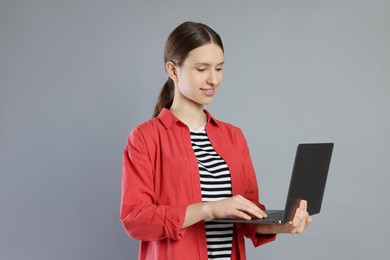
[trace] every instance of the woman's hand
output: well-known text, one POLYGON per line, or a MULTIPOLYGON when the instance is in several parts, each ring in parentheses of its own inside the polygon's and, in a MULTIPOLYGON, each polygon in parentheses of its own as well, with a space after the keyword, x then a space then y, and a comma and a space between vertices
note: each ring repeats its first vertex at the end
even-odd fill
POLYGON ((209 218, 214 219, 229 217, 235 217, 249 220, 253 217, 261 218, 265 218, 267 217, 266 213, 257 206, 257 205, 240 195, 237 195, 230 198, 217 201, 213 202, 209 202, 205 204, 205 209, 209 218))
POLYGON ((188 205, 185 218, 182 228, 185 228, 205 219, 215 219, 229 217, 233 217, 245 219, 251 219, 252 217, 263 218, 267 217, 264 211, 260 209, 257 205, 245 198, 240 195, 237 195, 230 198, 212 202, 207 202, 188 205))
POLYGON ((307 210, 307 201, 303 200, 301 200, 299 206, 296 211, 293 220, 288 223, 284 224, 274 224, 276 225, 270 224, 272 225, 264 224, 259 224, 257 229, 257 233, 264 234, 270 234, 289 233, 293 234, 298 233, 303 233, 305 229, 311 222, 311 218, 308 213, 307 210))

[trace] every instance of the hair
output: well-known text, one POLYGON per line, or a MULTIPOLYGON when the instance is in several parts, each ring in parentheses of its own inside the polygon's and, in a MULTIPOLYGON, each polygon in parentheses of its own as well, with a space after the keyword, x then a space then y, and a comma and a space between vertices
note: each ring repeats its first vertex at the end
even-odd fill
MULTIPOLYGON (((165 45, 164 54, 164 60, 165 64, 170 61, 174 63, 177 66, 181 66, 187 57, 189 52, 197 48, 210 43, 217 44, 224 52, 222 41, 219 35, 215 31, 205 24, 193 22, 184 22, 174 29, 169 35, 165 45)), ((168 78, 161 91, 155 106, 153 117, 157 117, 163 108, 170 108, 173 102, 175 86, 172 79, 168 78)))

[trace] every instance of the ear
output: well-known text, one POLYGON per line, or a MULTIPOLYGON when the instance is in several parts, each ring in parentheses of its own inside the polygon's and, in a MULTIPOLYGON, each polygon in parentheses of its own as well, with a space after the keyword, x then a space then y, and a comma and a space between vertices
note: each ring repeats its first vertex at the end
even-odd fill
POLYGON ((172 61, 167 61, 165 65, 165 69, 169 77, 176 83, 178 79, 177 70, 176 66, 175 65, 172 61))

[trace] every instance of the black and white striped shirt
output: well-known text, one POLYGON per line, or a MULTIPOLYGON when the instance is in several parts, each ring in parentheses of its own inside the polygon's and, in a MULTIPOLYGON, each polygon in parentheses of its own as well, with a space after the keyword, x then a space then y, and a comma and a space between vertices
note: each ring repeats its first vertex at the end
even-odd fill
MULTIPOLYGON (((190 129, 191 135, 191 140, 193 149, 198 162, 200 178, 200 182, 203 202, 215 201, 230 197, 232 197, 230 172, 226 163, 217 153, 212 146, 204 128, 203 127, 195 131, 190 129)), ((219 223, 205 220, 206 238, 209 259, 213 259, 224 260, 231 259, 233 224, 229 223, 219 223)))

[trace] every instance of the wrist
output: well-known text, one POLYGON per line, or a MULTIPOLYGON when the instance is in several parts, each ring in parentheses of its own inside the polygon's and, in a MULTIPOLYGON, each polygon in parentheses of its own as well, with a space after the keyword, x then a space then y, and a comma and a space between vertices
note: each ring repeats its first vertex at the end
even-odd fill
POLYGON ((258 224, 257 227, 256 233, 264 235, 273 235, 282 233, 286 232, 284 230, 284 225, 276 224, 278 225, 270 224, 258 224))
POLYGON ((272 234, 268 224, 258 224, 257 226, 256 233, 259 234, 265 235, 270 234, 272 234))
POLYGON ((200 211, 203 219, 211 219, 213 218, 211 209, 210 204, 209 202, 205 202, 200 204, 200 211))

